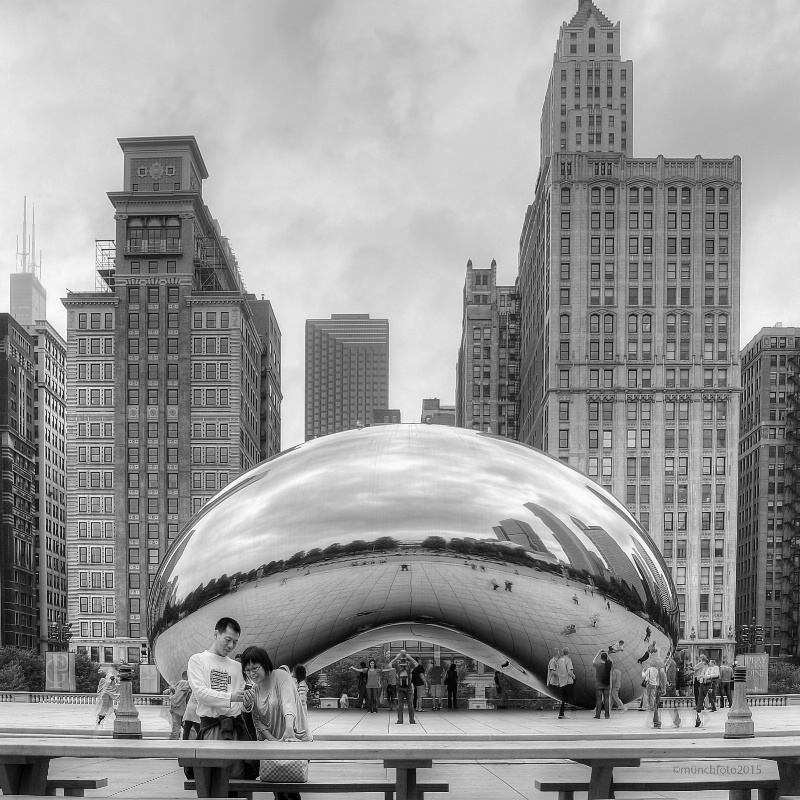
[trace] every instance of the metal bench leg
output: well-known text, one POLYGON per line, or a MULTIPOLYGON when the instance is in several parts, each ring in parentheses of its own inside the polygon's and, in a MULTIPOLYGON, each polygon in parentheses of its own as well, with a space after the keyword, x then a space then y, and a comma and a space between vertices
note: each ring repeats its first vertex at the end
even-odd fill
POLYGON ((64 797, 85 797, 85 790, 82 788, 64 788, 64 797))
POLYGON ((757 795, 758 800, 778 800, 777 788, 762 787, 757 789, 758 794, 757 795))
POLYGON ((729 800, 751 800, 751 789, 731 788, 733 789, 729 789, 729 800))
POLYGON ((574 792, 571 790, 564 790, 558 792, 558 800, 574 800, 574 792))

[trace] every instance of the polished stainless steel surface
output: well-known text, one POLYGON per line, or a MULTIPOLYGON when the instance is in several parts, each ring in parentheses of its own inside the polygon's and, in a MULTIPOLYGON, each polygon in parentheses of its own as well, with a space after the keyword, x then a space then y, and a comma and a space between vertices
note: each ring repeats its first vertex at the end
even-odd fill
POLYGON ((418 639, 451 647, 542 690, 553 647, 569 647, 577 676, 576 699, 593 704, 594 671, 591 662, 597 651, 623 639, 624 649, 612 657, 623 673, 623 700, 640 693, 640 658, 653 640, 665 650, 676 642, 676 593, 657 547, 623 505, 579 472, 537 450, 504 438, 450 427, 406 424, 372 427, 323 437, 288 450, 244 474, 207 504, 176 541, 156 577, 150 597, 149 632, 159 670, 174 683, 192 654, 208 647, 217 618, 232 615, 243 627, 239 650, 254 642, 265 646, 277 664, 307 663, 311 672, 362 648, 387 641, 418 639))

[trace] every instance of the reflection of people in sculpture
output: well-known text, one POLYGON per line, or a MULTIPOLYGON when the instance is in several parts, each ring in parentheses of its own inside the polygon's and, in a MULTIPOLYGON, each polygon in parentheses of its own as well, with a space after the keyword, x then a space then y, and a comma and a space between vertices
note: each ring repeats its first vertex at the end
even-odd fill
POLYGON ((103 676, 99 682, 97 692, 97 698, 95 704, 95 721, 97 727, 102 727, 106 716, 113 710, 114 704, 119 700, 119 679, 115 667, 106 667, 103 671, 103 676))
POLYGON ((621 639, 616 642, 611 644, 608 648, 608 651, 610 654, 618 652, 622 652, 624 649, 624 640, 621 639))

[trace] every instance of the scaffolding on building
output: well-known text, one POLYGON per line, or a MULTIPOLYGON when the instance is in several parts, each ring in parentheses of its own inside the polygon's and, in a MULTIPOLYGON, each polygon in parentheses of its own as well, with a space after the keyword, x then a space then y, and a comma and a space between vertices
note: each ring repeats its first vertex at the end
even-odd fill
POLYGON ((95 292, 115 292, 116 256, 116 244, 114 240, 95 240, 95 248, 96 252, 95 259, 95 292))
POLYGON ((236 291, 246 294, 246 289, 240 275, 235 255, 227 240, 216 233, 207 233, 195 220, 194 229, 194 250, 193 257, 195 277, 194 287, 197 292, 213 292, 236 291))
POLYGON ((781 629, 781 652, 793 656, 800 655, 800 353, 796 353, 788 358, 786 434, 784 501, 783 515, 784 519, 782 607, 783 622, 781 629))
POLYGON ((508 316, 508 395, 509 405, 507 415, 507 437, 515 439, 519 439, 520 397, 520 300, 518 292, 509 293, 509 298, 512 304, 511 310, 508 316))

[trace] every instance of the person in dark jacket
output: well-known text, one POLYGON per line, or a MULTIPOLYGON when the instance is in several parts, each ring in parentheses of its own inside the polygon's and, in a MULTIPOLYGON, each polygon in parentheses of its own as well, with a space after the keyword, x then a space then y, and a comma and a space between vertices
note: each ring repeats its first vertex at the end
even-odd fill
POLYGON ((457 666, 452 661, 445 676, 445 686, 447 687, 448 701, 448 709, 457 709, 457 697, 458 679, 457 666))

